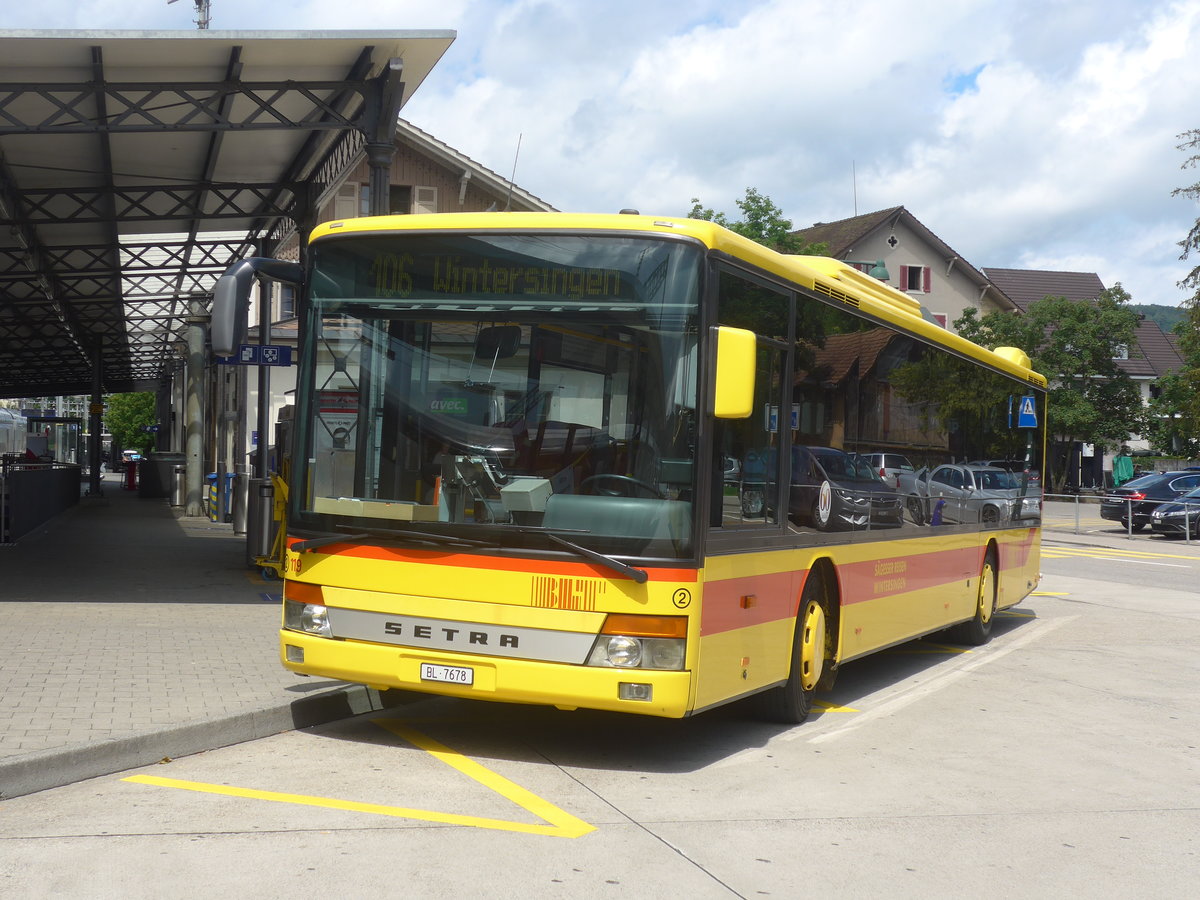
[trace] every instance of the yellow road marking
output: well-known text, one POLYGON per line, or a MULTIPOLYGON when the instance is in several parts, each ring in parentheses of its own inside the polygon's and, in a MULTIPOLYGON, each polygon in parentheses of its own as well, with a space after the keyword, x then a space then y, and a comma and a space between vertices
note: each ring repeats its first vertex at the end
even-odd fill
POLYGON ((535 824, 314 796, 252 789, 144 775, 127 776, 123 781, 222 795, 455 825, 557 837, 576 838, 594 831, 595 827, 573 816, 516 784, 428 737, 400 724, 375 720, 378 724, 550 824, 535 824))
POLYGON ((1109 558, 1118 557, 1131 560, 1144 559, 1180 559, 1196 561, 1196 555, 1162 553, 1149 551, 1129 550, 1112 548, 1084 547, 1077 548, 1059 547, 1049 548, 1043 544, 1041 556, 1059 558, 1069 557, 1086 558, 1109 558))
POLYGON ((854 707, 841 706, 818 700, 813 700, 813 706, 821 713, 831 712, 838 713, 860 712, 854 707))
POLYGON ((538 796, 433 739, 398 722, 386 720, 373 720, 379 725, 450 766, 553 825, 559 836, 578 837, 596 829, 592 826, 569 814, 538 796))

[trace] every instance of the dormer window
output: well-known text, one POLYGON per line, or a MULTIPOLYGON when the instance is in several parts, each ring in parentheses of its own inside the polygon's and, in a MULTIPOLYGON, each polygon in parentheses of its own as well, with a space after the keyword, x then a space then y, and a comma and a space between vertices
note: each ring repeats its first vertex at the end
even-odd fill
POLYGON ((900 266, 899 288, 907 292, 929 293, 931 289, 931 268, 923 266, 900 266))

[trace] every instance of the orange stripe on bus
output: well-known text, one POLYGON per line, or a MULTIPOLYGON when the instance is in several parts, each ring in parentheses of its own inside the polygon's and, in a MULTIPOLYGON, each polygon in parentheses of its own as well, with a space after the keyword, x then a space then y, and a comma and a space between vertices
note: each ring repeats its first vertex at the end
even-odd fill
MULTIPOLYGON (((328 545, 321 550, 328 553, 332 550, 338 557, 381 560, 390 562, 420 564, 435 564, 459 568, 469 568, 581 577, 623 578, 612 569, 588 562, 565 562, 524 558, 510 558, 446 552, 434 550, 397 549, 347 543, 328 545)), ((650 581, 696 583, 698 576, 696 569, 644 567, 638 566, 647 572, 650 581)), ((303 540, 295 537, 291 542, 303 540)))

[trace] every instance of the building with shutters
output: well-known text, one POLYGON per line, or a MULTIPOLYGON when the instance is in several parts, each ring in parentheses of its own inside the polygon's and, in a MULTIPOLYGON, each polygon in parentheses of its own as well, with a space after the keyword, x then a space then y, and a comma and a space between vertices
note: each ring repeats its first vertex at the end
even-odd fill
POLYGON ((819 223, 793 233, 808 242, 823 242, 828 245, 827 254, 875 276, 916 299, 926 312, 928 318, 947 328, 969 308, 979 309, 981 315, 994 311, 1018 311, 1016 304, 981 271, 970 263, 902 206, 887 209, 830 223, 819 223))

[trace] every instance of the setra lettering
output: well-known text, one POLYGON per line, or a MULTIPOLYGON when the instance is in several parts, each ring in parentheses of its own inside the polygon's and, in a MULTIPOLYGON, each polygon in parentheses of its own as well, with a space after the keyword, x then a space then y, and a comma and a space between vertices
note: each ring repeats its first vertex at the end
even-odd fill
POLYGON ((519 648, 520 639, 519 635, 506 633, 491 634, 484 631, 464 631, 460 628, 446 627, 438 628, 432 625, 407 623, 399 621, 386 621, 383 627, 386 634, 396 636, 408 636, 414 641, 423 641, 439 643, 449 647, 467 645, 486 647, 494 646, 515 649, 519 648))

